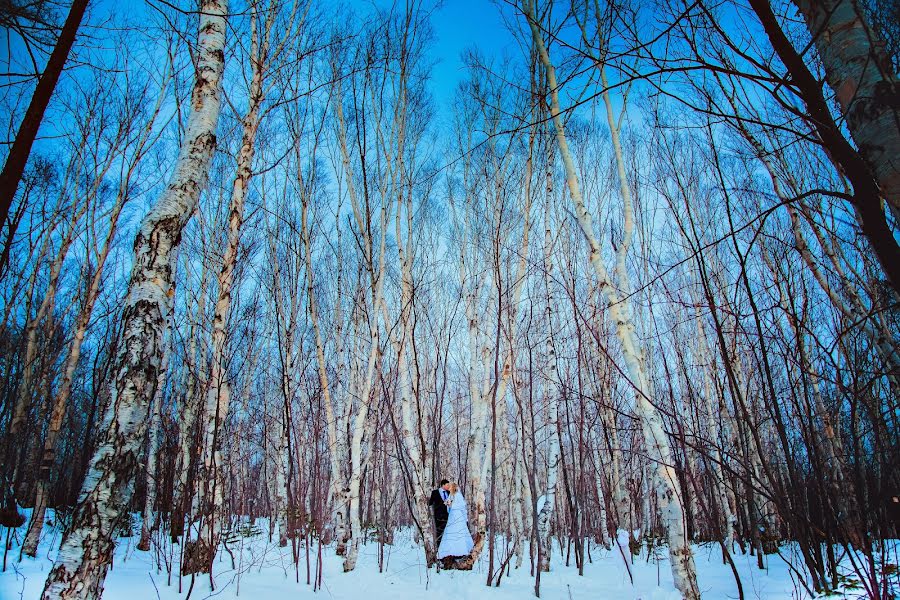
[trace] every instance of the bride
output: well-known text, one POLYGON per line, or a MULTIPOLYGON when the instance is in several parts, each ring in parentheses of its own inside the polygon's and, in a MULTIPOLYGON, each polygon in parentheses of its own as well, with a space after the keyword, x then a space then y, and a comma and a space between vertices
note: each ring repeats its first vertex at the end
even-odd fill
POLYGON ((474 543, 467 524, 467 507, 465 499, 459 491, 459 485, 453 482, 449 484, 449 495, 446 503, 449 510, 449 517, 438 549, 437 558, 442 559, 446 557, 456 557, 467 556, 472 550, 474 543))

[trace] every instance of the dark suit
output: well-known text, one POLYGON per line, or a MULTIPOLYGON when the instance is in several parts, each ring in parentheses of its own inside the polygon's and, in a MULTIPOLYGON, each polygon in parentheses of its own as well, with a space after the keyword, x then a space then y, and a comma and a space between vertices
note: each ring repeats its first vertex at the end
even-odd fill
POLYGON ((439 547, 443 533, 448 521, 448 510, 441 495, 441 489, 434 489, 427 504, 433 508, 436 530, 436 545, 439 547))

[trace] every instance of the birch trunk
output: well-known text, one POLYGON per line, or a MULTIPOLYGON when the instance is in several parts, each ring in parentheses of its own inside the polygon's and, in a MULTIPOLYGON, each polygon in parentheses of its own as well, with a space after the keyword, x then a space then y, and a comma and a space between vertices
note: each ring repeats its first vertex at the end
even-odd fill
POLYGON ((487 534, 486 501, 486 478, 490 455, 489 440, 486 431, 489 410, 488 403, 490 381, 489 374, 490 348, 480 329, 480 319, 478 315, 477 300, 481 295, 482 281, 470 287, 466 302, 466 314, 469 338, 469 393, 471 401, 472 421, 468 445, 467 464, 467 475, 471 483, 473 516, 475 526, 474 547, 464 568, 471 568, 483 549, 487 534))
POLYGON ((431 566, 436 560, 436 550, 434 534, 431 526, 428 505, 429 490, 426 466, 426 458, 421 452, 417 436, 418 428, 413 409, 413 394, 406 351, 406 341, 411 339, 412 331, 410 311, 412 302, 412 281, 409 265, 408 254, 405 258, 400 249, 403 274, 402 304, 405 315, 401 317, 403 330, 401 339, 395 339, 394 345, 398 358, 399 387, 401 399, 402 431, 402 440, 411 463, 409 470, 411 474, 414 498, 413 511, 418 527, 422 534, 427 566, 431 566))
MULTIPOLYGON (((70 249, 80 234, 79 225, 85 214, 95 203, 106 176, 118 156, 118 152, 125 136, 117 135, 104 160, 94 165, 95 173, 88 189, 83 195, 79 192, 76 180, 81 175, 80 171, 89 167, 88 162, 99 150, 90 144, 90 137, 96 128, 101 126, 94 114, 88 114, 81 126, 84 132, 79 139, 72 158, 67 167, 57 207, 61 209, 69 195, 75 195, 77 199, 65 224, 56 254, 49 270, 47 286, 42 300, 33 319, 28 320, 25 330, 26 346, 24 365, 10 424, 10 434, 15 439, 23 426, 33 395, 33 367, 38 355, 38 332, 45 319, 53 314, 61 273, 70 249)), ((125 192, 120 188, 111 218, 111 232, 115 231, 115 223, 125 198, 125 192)), ((150 132, 145 129, 143 139, 139 145, 139 153, 150 132)), ((48 240, 52 233, 52 226, 47 232, 48 240)))
MULTIPOLYGON (((748 499, 752 520, 752 535, 758 546, 760 551, 769 554, 772 542, 777 537, 777 524, 775 507, 769 495, 758 491, 772 489, 773 485, 768 479, 763 457, 765 450, 756 440, 757 436, 753 435, 751 428, 761 428, 759 423, 751 423, 739 418, 735 423, 744 430, 741 435, 748 439, 749 466, 748 473, 751 484, 751 493, 748 499)), ((736 343, 730 354, 732 367, 737 387, 740 390, 749 390, 743 364, 738 356, 736 343)), ((759 413, 751 395, 750 400, 750 409, 754 414, 759 413)), ((759 568, 763 568, 763 560, 761 555, 758 559, 759 568)))
POLYGON ((287 546, 287 522, 290 457, 289 452, 291 413, 294 401, 298 394, 298 357, 297 340, 302 297, 293 291, 298 289, 301 281, 301 270, 304 266, 303 260, 294 260, 286 275, 286 281, 282 281, 282 275, 275 243, 275 235, 270 233, 270 259, 273 265, 273 284, 278 351, 280 369, 279 388, 281 401, 277 413, 274 450, 267 454, 272 470, 273 493, 272 522, 279 530, 279 545, 287 546))
POLYGON ((412 263, 414 252, 411 239, 413 234, 412 209, 412 190, 408 189, 405 193, 401 191, 396 217, 395 232, 397 244, 398 260, 401 272, 401 297, 400 332, 391 336, 394 349, 397 356, 397 368, 401 406, 402 442, 410 461, 409 469, 413 496, 413 516, 418 530, 422 536, 427 566, 431 567, 435 563, 437 550, 428 507, 429 489, 427 471, 427 459, 419 445, 420 423, 414 414, 413 407, 414 395, 407 356, 408 347, 411 343, 413 334, 412 321, 413 292, 412 263), (402 214, 405 205, 406 211, 406 243, 403 242, 402 214))
MULTIPOLYGON (((205 352, 201 353, 198 343, 201 329, 200 322, 204 318, 209 278, 206 260, 201 262, 200 288, 198 292, 197 308, 189 318, 188 341, 184 372, 185 392, 179 409, 178 428, 178 450, 175 462, 176 470, 173 494, 173 513, 170 519, 172 541, 177 542, 184 532, 186 517, 190 508, 189 504, 195 495, 194 490, 188 487, 192 465, 195 461, 196 431, 202 400, 203 383, 206 379, 205 366, 205 352)), ((189 264, 185 258, 185 269, 189 274, 189 264)))
MULTIPOLYGON (((50 270, 50 279, 43 299, 34 317, 28 321, 25 329, 26 345, 22 374, 16 395, 9 431, 12 462, 14 466, 9 476, 10 485, 14 486, 23 461, 17 460, 20 455, 18 449, 22 443, 21 434, 35 394, 34 366, 38 358, 39 344, 38 335, 46 317, 53 314, 60 273, 67 253, 74 239, 76 222, 84 212, 85 204, 73 216, 50 270)), ((67 394, 66 378, 69 377, 69 390, 71 385, 70 365, 74 374, 73 356, 77 360, 81 345, 79 337, 83 338, 87 323, 79 316, 75 332, 75 341, 68 354, 61 390, 52 402, 50 423, 45 437, 36 485, 34 509, 21 550, 22 554, 35 557, 43 524, 46 507, 50 474, 55 458, 54 454, 59 430, 65 415, 65 400, 59 401, 63 394, 67 394)))
POLYGON ((561 448, 558 417, 558 406, 560 401, 561 391, 557 382, 560 376, 555 346, 554 307, 554 299, 552 291, 553 267, 551 256, 552 239, 549 221, 551 188, 548 180, 548 187, 544 210, 545 226, 543 256, 543 266, 546 304, 545 308, 547 335, 545 342, 546 361, 546 370, 544 376, 546 411, 545 430, 550 443, 547 458, 547 481, 544 493, 544 504, 539 510, 537 522, 538 530, 536 534, 539 545, 538 569, 545 572, 550 570, 551 547, 550 524, 556 502, 555 498, 561 457, 561 448))
MULTIPOLYGON (((847 198, 855 208, 855 218, 878 260, 885 276, 895 293, 900 291, 900 249, 882 202, 889 188, 897 185, 896 165, 891 166, 897 153, 898 128, 896 120, 896 107, 890 103, 896 95, 896 81, 873 76, 884 63, 863 73, 859 68, 879 61, 878 57, 861 49, 859 42, 866 40, 866 32, 858 25, 852 1, 804 2, 802 6, 809 6, 813 21, 831 13, 837 17, 833 23, 821 23, 829 28, 827 38, 849 46, 847 54, 836 52, 837 45, 820 50, 827 74, 844 60, 850 61, 847 71, 842 73, 831 82, 839 86, 836 93, 840 101, 848 103, 848 122, 853 119, 860 130, 857 145, 873 144, 867 150, 867 158, 847 140, 842 130, 843 125, 835 120, 821 84, 783 29, 769 0, 749 0, 749 5, 756 14, 773 49, 788 71, 785 82, 803 102, 809 116, 805 122, 814 130, 828 157, 838 171, 852 185, 852 195, 847 198), (859 89, 852 77, 862 77, 863 88, 859 89), (873 167, 888 167, 879 174, 873 173, 873 167), (887 101, 872 96, 876 88, 887 101), (883 123, 873 128, 868 128, 869 120, 883 123), (893 120, 893 126, 884 125, 882 119, 893 120), (853 113, 858 106, 862 114, 853 113)), ((888 209, 897 219, 896 201, 889 196, 888 209)))
MULTIPOLYGON (((412 239, 415 234, 413 219, 413 186, 407 170, 407 161, 414 161, 414 143, 407 145, 407 131, 409 82, 406 64, 408 49, 403 50, 399 77, 395 84, 400 90, 389 137, 381 136, 381 127, 376 130, 389 175, 387 186, 383 187, 382 202, 387 202, 389 196, 398 198, 395 216, 395 234, 401 279, 399 331, 395 328, 390 336, 397 359, 398 386, 401 404, 401 440, 410 462, 409 469, 413 500, 412 512, 418 531, 422 535, 427 567, 435 563, 437 550, 428 507, 429 492, 428 459, 424 443, 422 416, 418 411, 419 391, 414 388, 408 354, 415 353, 413 322, 414 287, 412 267, 416 249, 412 239)), ((385 324, 389 322, 386 303, 382 303, 385 324)))
MULTIPOLYGON (((313 270, 308 266, 312 264, 311 238, 308 220, 309 203, 307 197, 303 195, 303 200, 301 217, 303 240, 307 265, 306 274, 307 297, 308 301, 307 305, 314 334, 318 375, 324 402, 326 422, 326 431, 329 449, 330 483, 329 499, 331 504, 331 526, 335 528, 338 555, 343 554, 345 541, 342 523, 347 508, 341 503, 343 498, 342 483, 345 478, 342 468, 343 447, 338 436, 337 413, 325 356, 325 344, 319 321, 318 305, 314 289, 313 270)), ((342 300, 341 295, 341 263, 339 259, 338 264, 338 297, 336 303, 336 321, 341 319, 340 304, 342 300)), ((337 332, 338 357, 341 349, 340 328, 337 332)), ((337 246, 340 247, 340 237, 337 246)))
MULTIPOLYGON (((363 536, 360 518, 360 491, 363 466, 362 441, 370 437, 374 421, 368 417, 374 386, 376 368, 380 363, 380 338, 377 321, 380 299, 376 303, 376 312, 370 316, 370 346, 369 355, 360 403, 357 413, 354 417, 350 448, 350 475, 347 495, 350 529, 350 540, 343 565, 344 573, 355 569, 359 551, 359 546, 363 536)), ((375 294, 380 297, 383 277, 379 276, 375 294)), ((381 261, 383 274, 383 251, 381 261)))
POLYGON ((274 472, 274 520, 278 533, 278 547, 286 547, 288 543, 288 535, 287 518, 289 509, 288 500, 288 462, 290 458, 288 454, 288 422, 287 407, 282 405, 280 412, 281 417, 278 423, 277 436, 277 442, 274 446, 273 466, 274 472))
POLYGON ((163 363, 159 375, 156 392, 152 402, 151 417, 148 434, 148 442, 147 459, 145 465, 146 486, 145 499, 142 515, 142 523, 141 534, 137 549, 144 551, 150 551, 150 537, 155 527, 154 509, 156 504, 158 485, 157 471, 159 438, 162 412, 162 401, 166 375, 168 369, 170 350, 163 355, 163 363))
MULTIPOLYGON (((594 394, 600 400, 598 408, 601 425, 606 435, 606 446, 609 452, 609 470, 611 505, 613 509, 613 523, 615 531, 615 539, 625 557, 628 550, 627 543, 622 545, 621 540, 630 540, 634 526, 634 520, 622 465, 624 454, 620 441, 615 409, 611 405, 613 400, 610 395, 605 401, 601 396, 601 389, 612 390, 612 384, 608 379, 609 366, 599 347, 603 336, 607 335, 604 321, 600 317, 599 312, 592 302, 592 310, 596 316, 594 324, 596 339, 588 347, 595 363, 596 379, 594 394)), ((602 464, 598 447, 597 464, 602 464)), ((590 296, 596 295, 592 289, 590 296)))
POLYGON ((875 177, 895 219, 900 220, 900 139, 900 113, 896 100, 900 92, 900 84, 884 45, 866 19, 859 2, 852 0, 793 0, 804 19, 822 60, 828 84, 833 90, 849 130, 863 159, 875 177))
POLYGON ((826 457, 826 472, 822 475, 831 489, 833 500, 840 515, 839 524, 855 545, 860 546, 859 532, 856 512, 851 505, 846 490, 851 477, 830 413, 826 407, 820 391, 819 383, 821 379, 806 349, 805 333, 802 323, 798 323, 790 306, 790 301, 783 286, 780 273, 767 250, 763 244, 762 258, 773 277, 778 293, 778 302, 784 313, 797 347, 799 367, 809 377, 812 414, 810 416, 816 424, 815 433, 821 433, 821 437, 818 441, 826 457))
MULTIPOLYGON (((550 111, 571 197, 574 204, 578 223, 590 246, 590 261, 598 278, 600 288, 607 300, 609 313, 616 325, 616 332, 622 347, 627 371, 636 392, 636 412, 641 421, 647 450, 656 464, 655 483, 668 533, 670 559, 675 585, 685 599, 694 600, 700 597, 693 557, 686 534, 684 511, 672 454, 660 414, 651 400, 650 387, 643 368, 639 342, 636 338, 627 300, 619 297, 613 288, 593 227, 592 221, 583 199, 574 163, 569 150, 560 107, 556 75, 535 16, 533 0, 524 0, 524 9, 540 59, 546 69, 551 101, 550 111)), ((623 270, 619 277, 627 278, 623 270)))
MULTIPOLYGON (((714 388, 711 381, 716 372, 714 364, 704 370, 703 377, 704 384, 705 434, 707 440, 713 441, 715 445, 712 451, 712 468, 714 480, 713 484, 724 522, 720 524, 723 535, 723 542, 728 543, 738 538, 736 504, 728 491, 724 470, 725 456, 721 447, 721 433, 720 424, 724 416, 719 411, 720 406, 713 406, 714 388)), ((708 345, 702 318, 697 314, 697 338, 701 356, 712 357, 711 351, 708 345)))
POLYGON ((277 415, 274 437, 275 443, 270 443, 271 451, 266 452, 266 461, 271 467, 271 489, 272 511, 270 523, 270 533, 277 527, 279 531, 279 544, 282 548, 287 545, 286 517, 288 508, 288 460, 290 411, 297 393, 297 358, 296 339, 301 307, 299 294, 294 292, 300 285, 303 260, 294 260, 292 266, 286 273, 286 281, 281 280, 283 276, 276 244, 276 232, 270 231, 268 238, 273 281, 272 285, 277 337, 277 347, 280 370, 279 381, 280 402, 278 409, 272 408, 272 414, 277 415))
MULTIPOLYGON (((251 29, 250 53, 252 74, 248 94, 249 100, 248 109, 242 120, 242 134, 230 199, 226 245, 218 278, 218 294, 214 311, 212 329, 212 359, 210 365, 209 387, 206 391, 204 434, 200 464, 201 484, 205 486, 202 518, 204 525, 194 547, 197 559, 208 562, 203 572, 211 572, 213 560, 218 549, 222 526, 223 487, 221 447, 221 430, 229 411, 231 399, 231 387, 226 371, 227 324, 231 309, 235 267, 237 263, 246 197, 251 180, 257 133, 260 125, 260 114, 265 96, 265 72, 269 64, 270 38, 275 12, 270 9, 267 19, 260 25, 258 8, 255 4, 251 9, 250 25, 251 29)), ((286 543, 284 523, 280 523, 280 539, 286 543)))
MULTIPOLYGON (((508 322, 507 345, 500 379, 497 383, 497 398, 501 399, 501 413, 505 416, 499 420, 503 425, 503 431, 507 432, 505 413, 506 399, 510 384, 516 388, 516 369, 513 343, 518 339, 518 309, 527 273, 527 262, 532 222, 532 181, 534 170, 534 151, 537 134, 536 127, 532 125, 529 129, 528 152, 523 179, 524 187, 523 227, 521 240, 518 250, 518 260, 507 310, 508 322)), ((524 493, 529 489, 523 475, 518 471, 525 467, 518 459, 518 445, 524 443, 521 432, 516 438, 516 444, 511 450, 512 471, 510 481, 513 490, 512 513, 514 544, 514 552, 516 556, 516 569, 521 566, 523 559, 523 539, 526 519, 524 493)), ((532 110, 532 122, 537 121, 537 110, 532 110)), ((515 395, 515 389, 511 393, 515 395)))
POLYGON ((140 461, 139 455, 162 363, 163 339, 170 314, 175 252, 183 229, 193 212, 205 183, 216 142, 215 130, 219 115, 221 78, 223 74, 227 0, 202 0, 197 57, 197 75, 192 97, 192 110, 174 172, 165 191, 145 218, 135 240, 134 265, 121 319, 123 332, 110 391, 112 400, 105 416, 97 449, 92 459, 70 527, 66 533, 54 565, 49 573, 42 595, 42 599, 99 598, 114 547, 113 534, 131 500, 133 478, 140 461))
MULTIPOLYGON (((465 293, 465 310, 468 338, 468 383, 472 417, 468 442, 466 471, 471 491, 472 519, 475 525, 474 546, 468 558, 455 564, 457 569, 471 569, 483 550, 487 537, 486 488, 487 475, 491 453, 490 440, 486 431, 489 412, 488 400, 490 395, 491 377, 491 344, 481 326, 480 304, 486 282, 482 277, 469 276, 466 272, 467 259, 466 255, 470 243, 469 234, 474 231, 472 224, 473 206, 473 195, 467 186, 463 238, 460 245, 459 272, 460 284, 465 293)), ((491 267, 490 291, 496 290, 498 270, 491 267)), ((499 205, 495 203, 493 214, 493 228, 498 227, 499 205)), ((504 386, 502 377, 496 385, 504 386)), ((470 176, 466 168, 466 179, 470 176)))
POLYGON ((524 442, 523 436, 521 432, 515 437, 516 441, 513 448, 513 454, 511 458, 512 466, 512 472, 511 487, 513 496, 510 508, 511 512, 513 543, 513 552, 516 558, 515 565, 516 570, 521 567, 524 557, 524 547, 523 540, 525 536, 525 515, 524 488, 528 486, 523 480, 524 461, 520 460, 520 447, 524 442))

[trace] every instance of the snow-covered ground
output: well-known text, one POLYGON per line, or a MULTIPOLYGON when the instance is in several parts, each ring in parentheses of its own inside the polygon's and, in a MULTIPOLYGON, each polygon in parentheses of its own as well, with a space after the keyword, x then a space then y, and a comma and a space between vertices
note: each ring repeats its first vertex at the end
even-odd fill
MULTIPOLYGON (((533 598, 534 579, 529 575, 527 555, 523 567, 502 578, 500 588, 485 588, 486 557, 470 572, 425 570, 422 550, 414 545, 409 535, 397 534, 394 545, 385 547, 385 569, 379 574, 377 543, 363 545, 356 571, 343 574, 341 560, 332 550, 323 550, 323 589, 315 594, 306 583, 305 551, 301 552, 300 583, 296 582, 290 548, 269 544, 267 532, 229 544, 234 556, 235 569, 226 551, 218 554, 216 568, 216 592, 211 592, 207 575, 198 577, 191 598, 249 598, 253 600, 312 598, 363 600, 382 598, 444 600, 490 599, 505 600, 533 598)), ((632 562, 634 585, 630 583, 620 552, 594 548, 582 578, 573 564, 566 567, 555 546, 551 571, 542 575, 541 597, 547 599, 576 600, 620 599, 665 600, 680 598, 673 586, 665 548, 661 548, 648 559, 646 552, 632 562)), ((137 536, 120 539, 112 569, 106 580, 104 598, 130 600, 184 599, 191 578, 183 578, 183 592, 179 595, 176 574, 170 587, 165 567, 157 564, 156 553, 136 551, 137 536)), ((38 598, 59 542, 59 533, 48 527, 36 559, 24 558, 19 562, 18 546, 25 532, 22 526, 8 553, 6 571, 0 574, 0 600, 32 600, 38 598)), ((787 599, 807 597, 796 590, 787 563, 776 555, 768 558, 768 569, 759 571, 754 557, 737 554, 735 558, 746 598, 787 599)), ((739 597, 730 567, 722 564, 719 547, 707 545, 694 548, 703 598, 719 600, 739 597)), ((6 540, 6 530, 0 527, 0 534, 6 540)))

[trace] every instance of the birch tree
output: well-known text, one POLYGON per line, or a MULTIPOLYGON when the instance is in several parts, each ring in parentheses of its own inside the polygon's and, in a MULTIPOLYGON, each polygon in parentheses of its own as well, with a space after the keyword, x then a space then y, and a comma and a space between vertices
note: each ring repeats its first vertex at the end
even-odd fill
POLYGON ((610 314, 616 325, 616 332, 622 346, 628 374, 635 389, 636 411, 641 420, 646 446, 656 464, 655 485, 665 511, 665 522, 668 528, 670 561, 676 586, 685 598, 692 599, 700 596, 692 553, 686 535, 681 495, 677 487, 677 477, 672 466, 671 451, 660 413, 654 404, 643 364, 641 349, 634 332, 634 326, 627 298, 631 291, 627 273, 624 272, 625 256, 628 250, 632 216, 628 198, 624 198, 625 224, 624 240, 620 243, 616 271, 620 279, 622 297, 615 289, 601 253, 601 249, 583 198, 566 136, 559 96, 557 77, 546 46, 533 1, 528 0, 522 5, 540 58, 546 70, 550 99, 550 113, 555 129, 561 159, 564 165, 569 193, 573 202, 578 223, 590 246, 590 261, 599 282, 600 290, 607 299, 610 314))
POLYGON ((227 3, 223 0, 205 0, 201 3, 196 79, 191 102, 191 111, 179 156, 167 188, 143 221, 135 242, 134 265, 122 317, 123 338, 119 345, 117 368, 111 387, 112 402, 104 420, 103 436, 92 460, 72 521, 53 567, 48 575, 42 598, 96 598, 100 595, 114 545, 112 535, 131 496, 131 485, 139 460, 148 409, 156 391, 163 350, 162 343, 170 307, 174 260, 181 232, 195 207, 206 180, 208 168, 215 146, 220 100, 220 85, 223 69, 227 3))
MULTIPOLYGON (((552 188, 551 181, 548 177, 544 208, 543 266, 545 297, 546 338, 545 345, 545 364, 543 400, 546 405, 546 419, 544 424, 549 447, 547 458, 547 481, 543 497, 543 505, 538 508, 537 532, 538 546, 538 570, 549 571, 551 554, 550 522, 556 503, 556 490, 561 458, 561 445, 559 419, 559 406, 561 402, 562 390, 558 382, 561 376, 560 366, 557 360, 555 316, 556 305, 553 292, 553 264, 551 256, 553 247, 553 237, 550 224, 552 188)), ((538 591, 539 582, 535 584, 538 591)))
POLYGON ((900 129, 897 106, 886 100, 899 92, 900 81, 885 49, 885 44, 868 20, 858 3, 850 0, 831 0, 824 2, 797 0, 795 4, 802 15, 823 63, 828 85, 832 88, 860 154, 876 179, 895 221, 900 221, 900 169, 895 158, 900 152, 900 129))
MULTIPOLYGON (((289 13, 283 16, 277 2, 266 4, 255 2, 250 5, 250 80, 248 88, 248 108, 241 120, 241 136, 228 211, 226 243, 217 279, 218 293, 213 314, 211 370, 205 395, 202 451, 199 459, 200 477, 203 487, 200 520, 203 524, 197 540, 186 552, 195 554, 185 559, 211 572, 213 559, 218 549, 222 526, 222 505, 224 500, 221 447, 222 426, 228 414, 231 396, 231 388, 226 368, 227 325, 232 304, 232 296, 247 194, 252 179, 257 133, 260 127, 267 94, 271 91, 271 75, 290 41, 302 5, 296 1, 289 5, 289 13)), ((285 532, 282 526, 280 534, 284 540, 285 532)))

